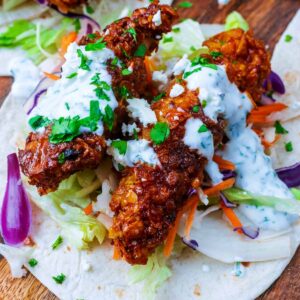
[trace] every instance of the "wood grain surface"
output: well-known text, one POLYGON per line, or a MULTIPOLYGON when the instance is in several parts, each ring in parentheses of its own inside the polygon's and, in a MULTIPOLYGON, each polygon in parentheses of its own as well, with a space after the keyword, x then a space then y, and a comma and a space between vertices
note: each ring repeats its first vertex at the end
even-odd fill
MULTIPOLYGON (((216 0, 191 0, 193 7, 188 9, 179 9, 180 17, 185 18, 190 17, 202 23, 224 23, 227 14, 233 10, 239 11, 247 19, 254 31, 257 37, 265 41, 271 51, 282 33, 296 12, 300 7, 300 0, 231 0, 229 4, 223 7, 219 7, 216 0)), ((12 279, 8 266, 4 259, 0 259, 0 300, 53 300, 58 299, 50 292, 29 273, 25 279, 12 279)), ((300 299, 300 282, 299 278, 300 270, 300 248, 291 262, 282 275, 258 300, 281 300, 285 299, 289 300, 300 299)), ((0 78, 0 105, 8 92, 12 79, 7 77, 5 78, 0 78)), ((181 0, 174 1, 174 6, 183 1, 181 0)))

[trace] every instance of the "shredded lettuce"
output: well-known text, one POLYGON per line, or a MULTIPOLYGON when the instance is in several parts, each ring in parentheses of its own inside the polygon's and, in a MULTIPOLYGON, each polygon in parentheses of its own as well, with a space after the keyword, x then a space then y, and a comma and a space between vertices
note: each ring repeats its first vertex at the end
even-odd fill
POLYGON ((244 30, 245 31, 249 30, 249 26, 247 22, 243 17, 241 14, 236 11, 234 11, 228 15, 225 22, 225 29, 226 31, 229 30, 236 28, 240 28, 244 30))
POLYGON ((285 198, 287 199, 278 198, 270 196, 255 195, 238 188, 231 188, 223 191, 224 195, 232 202, 240 204, 247 204, 257 206, 266 206, 274 208, 275 210, 298 215, 300 214, 300 203, 292 199, 285 198))
POLYGON ((21 47, 35 63, 39 63, 47 56, 56 53, 58 50, 58 43, 62 36, 67 30, 71 23, 71 19, 64 18, 60 23, 60 25, 56 28, 41 27, 41 23, 36 24, 30 21, 26 20, 16 20, 8 27, 6 31, 0 34, 0 47, 8 47, 10 48, 21 47))
POLYGON ((162 251, 162 247, 159 247, 148 259, 147 265, 137 265, 133 266, 129 272, 129 276, 131 284, 137 283, 143 281, 144 283, 144 299, 154 299, 157 290, 167 279, 171 277, 172 274, 170 269, 166 264, 166 259, 163 255, 162 251))
POLYGON ((172 31, 168 34, 164 35, 160 43, 158 52, 160 56, 164 59, 170 59, 174 57, 181 57, 185 54, 190 55, 196 50, 203 49, 207 49, 206 47, 202 47, 202 44, 205 39, 201 30, 200 24, 197 22, 190 19, 186 19, 186 20, 174 26, 172 31))

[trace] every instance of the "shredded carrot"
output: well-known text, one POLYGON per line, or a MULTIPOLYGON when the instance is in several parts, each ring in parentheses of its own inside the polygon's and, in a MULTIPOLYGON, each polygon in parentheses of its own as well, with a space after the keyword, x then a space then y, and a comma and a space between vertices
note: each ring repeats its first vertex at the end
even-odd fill
POLYGON ((234 185, 235 181, 235 178, 229 178, 214 186, 206 189, 205 188, 204 193, 208 196, 214 195, 223 190, 230 188, 234 185))
POLYGON ((268 105, 257 107, 252 110, 248 116, 247 121, 249 123, 256 124, 267 123, 269 122, 268 117, 271 113, 278 112, 283 110, 287 108, 288 107, 284 104, 279 102, 275 102, 275 103, 268 105))
POLYGON ((71 32, 67 34, 68 35, 63 36, 61 43, 60 54, 61 56, 65 56, 63 55, 65 54, 67 50, 69 45, 76 40, 77 36, 77 33, 75 32, 71 32))
POLYGON ((265 140, 264 136, 263 138, 262 136, 261 141, 264 147, 267 148, 271 148, 281 137, 280 135, 276 135, 273 141, 270 142, 270 141, 265 140))
POLYGON ((221 157, 220 156, 214 155, 213 159, 218 165, 220 170, 235 170, 235 165, 231 162, 227 160, 225 160, 221 157))
POLYGON ((44 72, 44 75, 50 79, 55 80, 55 81, 60 79, 60 77, 54 74, 48 73, 49 72, 44 72))
POLYGON ((193 200, 190 200, 194 202, 191 204, 191 208, 187 218, 185 226, 185 230, 184 232, 186 237, 190 238, 190 233, 193 223, 195 215, 199 201, 199 198, 195 196, 193 200))
POLYGON ((113 259, 116 260, 120 260, 121 256, 121 254, 118 248, 115 246, 114 248, 113 259))
MULTIPOLYGON (((224 213, 234 228, 241 228, 243 226, 241 222, 237 216, 232 208, 226 207, 224 203, 222 201, 221 203, 221 207, 224 213)), ((238 233, 242 233, 241 229, 238 229, 237 231, 238 233)))
MULTIPOLYGON (((194 195, 190 197, 186 203, 178 213, 173 226, 170 230, 166 239, 165 245, 163 251, 163 253, 165 257, 169 257, 173 249, 175 240, 179 225, 181 219, 183 215, 187 210, 192 209, 192 211, 196 205, 196 208, 199 201, 198 195, 194 195)), ((193 223, 193 220, 195 211, 195 209, 193 214, 192 212, 190 217, 189 215, 190 220, 189 222, 193 223)), ((191 224, 187 226, 189 227, 190 226, 191 228, 192 224, 191 224)))
POLYGON ((146 56, 144 60, 147 76, 147 81, 150 82, 152 81, 152 64, 149 58, 147 57, 146 56))
POLYGON ((89 215, 93 212, 93 208, 92 201, 88 206, 83 209, 83 210, 86 215, 89 215))

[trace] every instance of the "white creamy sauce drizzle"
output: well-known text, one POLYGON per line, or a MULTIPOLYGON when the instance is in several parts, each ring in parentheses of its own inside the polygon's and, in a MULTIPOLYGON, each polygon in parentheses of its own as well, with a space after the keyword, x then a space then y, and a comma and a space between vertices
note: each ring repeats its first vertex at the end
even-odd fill
POLYGON ((127 141, 127 149, 125 154, 123 155, 118 152, 120 151, 112 146, 108 148, 107 153, 113 157, 115 163, 120 164, 123 166, 127 166, 132 167, 138 162, 145 163, 152 165, 160 165, 159 159, 158 159, 157 155, 154 150, 150 145, 149 141, 143 139, 138 140, 133 140, 127 141))
MULTIPOLYGON (((30 118, 36 115, 41 115, 49 118, 50 119, 57 119, 61 117, 71 117, 78 116, 81 118, 88 117, 90 113, 90 100, 98 100, 100 109, 100 111, 105 115, 105 108, 108 104, 113 110, 119 105, 112 90, 105 90, 105 93, 109 96, 109 101, 103 99, 99 100, 95 93, 95 85, 91 85, 92 77, 98 73, 101 81, 105 82, 111 87, 112 78, 107 69, 106 63, 109 59, 113 59, 115 56, 113 51, 107 48, 100 51, 85 51, 85 46, 78 46, 75 42, 68 47, 68 50, 65 56, 66 60, 62 68, 61 79, 56 81, 53 86, 49 88, 46 95, 41 100, 37 107, 31 112, 30 118), (90 62, 89 66, 90 70, 84 70, 79 68, 81 60, 77 53, 77 49, 80 49, 90 62), (77 76, 71 78, 67 78, 70 74, 77 73, 77 76)), ((103 126, 102 121, 99 121, 96 133, 101 135, 103 132, 103 126)), ((81 128, 82 132, 90 129, 85 128, 81 128)))
MULTIPOLYGON (((205 114, 215 121, 221 115, 227 120, 228 124, 225 131, 229 139, 222 156, 235 164, 237 173, 236 186, 255 194, 294 199, 288 188, 278 177, 272 166, 270 158, 266 155, 258 137, 254 131, 247 127, 246 122, 246 118, 252 107, 252 103, 245 93, 241 93, 236 86, 230 82, 223 66, 217 66, 217 70, 201 66, 192 66, 185 56, 175 65, 173 71, 177 73, 188 73, 200 68, 202 69, 191 74, 185 78, 187 84, 187 88, 191 90, 199 90, 198 98, 200 102, 206 100, 205 114)), ((258 207, 247 205, 240 205, 238 209, 255 224, 263 229, 280 230, 289 226, 297 217, 297 216, 277 211, 269 207, 258 207)), ((186 122, 186 134, 184 138, 185 143, 193 149, 197 148, 203 155, 207 155, 202 146, 199 147, 199 133, 197 133, 196 128, 201 121, 195 122, 193 118, 186 122), (193 132, 193 138, 186 138, 193 132)), ((209 160, 206 170, 214 182, 220 181, 220 173, 216 165, 212 164, 212 160, 209 160)), ((205 156, 209 159, 214 154, 212 149, 209 156, 205 156)))
POLYGON ((184 87, 182 85, 175 83, 177 84, 174 84, 170 91, 170 97, 173 98, 180 96, 184 91, 184 87))
POLYGON ((149 103, 144 99, 132 98, 134 99, 129 99, 127 100, 128 104, 127 109, 129 112, 132 118, 136 118, 137 119, 145 126, 156 123, 157 119, 155 113, 151 108, 149 103))
POLYGON ((134 135, 135 131, 136 133, 140 131, 140 128, 137 127, 136 123, 130 124, 126 125, 128 124, 123 123, 122 126, 122 133, 125 137, 127 133, 130 136, 134 135))
POLYGON ((153 15, 152 22, 153 22, 155 26, 160 26, 162 24, 161 15, 161 11, 159 10, 153 15))

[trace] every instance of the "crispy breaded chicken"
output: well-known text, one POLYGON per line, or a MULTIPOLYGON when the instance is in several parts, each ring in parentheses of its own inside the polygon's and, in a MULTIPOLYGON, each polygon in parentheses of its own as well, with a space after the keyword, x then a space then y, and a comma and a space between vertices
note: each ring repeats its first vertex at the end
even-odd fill
MULTIPOLYGON (((146 97, 150 91, 147 71, 144 64, 144 57, 158 47, 159 40, 163 33, 171 29, 172 22, 177 18, 177 15, 171 7, 163 5, 152 4, 146 9, 139 9, 133 12, 132 18, 127 17, 118 21, 107 27, 102 37, 98 32, 92 40, 87 37, 81 40, 81 44, 85 44, 95 42, 101 38, 106 42, 106 46, 115 52, 116 56, 120 58, 127 67, 132 69, 132 74, 124 76, 120 67, 113 65, 111 61, 108 66, 108 70, 112 76, 112 87, 115 95, 119 102, 119 106, 115 111, 115 125, 119 124, 125 118, 124 105, 124 97, 122 94, 122 88, 125 87, 130 95, 137 97, 146 97), (152 21, 153 15, 161 9, 162 24, 158 26, 154 25, 152 21), (147 48, 138 54, 134 55, 138 48, 143 45, 147 48), (135 34, 129 33, 128 28, 135 28, 135 34)), ((49 135, 51 132, 51 124, 44 133, 33 132, 28 136, 24 150, 19 150, 19 159, 22 171, 29 179, 29 183, 37 186, 38 190, 41 195, 56 190, 60 182, 79 170, 87 168, 96 168, 99 164, 106 150, 105 138, 111 137, 119 131, 118 126, 115 126, 111 133, 106 127, 105 133, 103 137, 90 133, 86 133, 81 135, 69 143, 57 144, 51 144, 49 141, 49 135), (65 161, 61 164, 58 160, 60 154, 70 150, 76 150, 76 155, 71 157, 65 156, 65 161)))
MULTIPOLYGON (((171 130, 169 138, 160 145, 153 146, 162 166, 153 167, 140 163, 132 168, 126 168, 122 179, 112 198, 110 206, 115 215, 110 234, 118 251, 125 260, 132 264, 145 264, 149 255, 153 252, 155 248, 163 243, 167 236, 170 229, 174 223, 177 214, 188 198, 187 194, 191 187, 196 188, 201 185, 204 174, 204 169, 207 159, 185 145, 183 141, 185 130, 184 124, 190 117, 200 118, 213 134, 215 147, 223 140, 225 123, 221 119, 216 123, 205 116, 201 107, 198 113, 194 113, 192 109, 194 105, 199 105, 198 93, 190 91, 185 88, 185 92, 178 97, 174 98, 167 97, 152 105, 159 122, 167 122, 171 130)), ((246 33, 240 30, 232 30, 213 37, 204 43, 209 47, 211 54, 206 56, 215 64, 224 64, 230 81, 234 82, 241 91, 245 91, 257 101, 262 91, 261 86, 263 81, 268 75, 270 71, 269 57, 260 41, 255 40, 250 32, 246 33)), ((149 127, 142 130, 142 136, 149 140, 149 127)))

